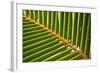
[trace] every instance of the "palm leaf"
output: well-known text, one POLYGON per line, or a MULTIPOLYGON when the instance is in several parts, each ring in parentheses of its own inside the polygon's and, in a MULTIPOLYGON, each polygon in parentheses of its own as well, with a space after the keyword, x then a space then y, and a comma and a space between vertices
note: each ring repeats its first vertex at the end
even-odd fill
POLYGON ((91 34, 91 14, 89 13, 68 12, 48 11, 30 10, 23 10, 23 62, 33 62, 56 61, 70 60, 74 60, 89 59, 90 57, 90 50, 91 34))

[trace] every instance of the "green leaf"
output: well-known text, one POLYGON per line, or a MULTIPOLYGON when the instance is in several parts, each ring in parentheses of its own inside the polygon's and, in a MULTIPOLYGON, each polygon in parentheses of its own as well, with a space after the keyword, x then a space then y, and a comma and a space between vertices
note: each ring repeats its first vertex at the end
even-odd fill
POLYGON ((66 40, 67 38, 67 29, 68 17, 68 13, 66 12, 64 12, 64 16, 63 29, 63 36, 66 40))
POLYGON ((81 40, 80 44, 80 48, 84 51, 85 41, 86 32, 87 26, 88 14, 85 14, 84 12, 83 20, 82 29, 81 40))
POLYGON ((51 13, 51 30, 54 31, 55 25, 55 12, 53 10, 51 13))
POLYGON ((72 44, 76 45, 75 44, 76 39, 77 27, 77 18, 78 14, 74 12, 73 14, 72 12, 72 36, 71 38, 72 44))
POLYGON ((63 19, 64 13, 62 12, 58 12, 59 25, 59 33, 62 37, 63 35, 63 19))
POLYGON ((71 34, 72 22, 72 13, 69 12, 68 15, 68 20, 67 33, 67 39, 70 40, 71 40, 71 34))
POLYGON ((91 33, 91 25, 90 27, 91 23, 91 17, 89 13, 88 21, 86 34, 85 47, 84 54, 87 54, 89 58, 90 50, 90 43, 91 37, 89 33, 91 33))
POLYGON ((47 28, 51 29, 51 12, 49 11, 47 11, 47 28))

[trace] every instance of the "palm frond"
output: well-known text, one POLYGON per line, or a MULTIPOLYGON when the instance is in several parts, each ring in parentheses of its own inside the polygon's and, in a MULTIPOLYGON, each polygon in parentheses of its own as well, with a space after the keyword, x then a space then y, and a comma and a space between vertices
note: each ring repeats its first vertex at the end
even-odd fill
POLYGON ((90 51, 91 33, 91 15, 90 13, 86 13, 70 12, 51 11, 47 11, 33 10, 23 10, 23 62, 33 62, 50 61, 55 61, 72 60, 77 60, 86 59, 90 59, 90 51))

